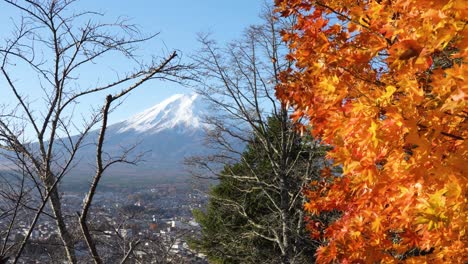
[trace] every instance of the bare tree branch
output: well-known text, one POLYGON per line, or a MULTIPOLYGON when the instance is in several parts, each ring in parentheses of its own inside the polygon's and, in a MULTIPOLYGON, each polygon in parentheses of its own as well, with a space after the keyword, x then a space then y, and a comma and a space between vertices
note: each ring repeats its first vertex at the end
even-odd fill
MULTIPOLYGON (((187 77, 179 73, 190 67, 176 60, 177 54, 174 52, 160 60, 154 57, 148 62, 139 61, 135 52, 141 45, 154 38, 158 34, 141 35, 137 27, 124 19, 118 19, 112 23, 96 22, 96 16, 103 15, 94 11, 72 12, 75 0, 39 1, 25 0, 3 0, 3 2, 19 10, 22 16, 19 24, 14 26, 15 31, 5 43, 0 44, 1 75, 14 100, 0 110, 0 155, 5 156, 11 164, 19 169, 24 168, 26 179, 32 181, 40 200, 34 206, 23 201, 21 192, 15 206, 6 215, 11 218, 10 231, 18 221, 17 212, 20 209, 35 213, 24 240, 18 244, 14 262, 18 262, 41 216, 48 215, 53 217, 61 240, 63 252, 69 263, 77 263, 75 243, 83 238, 87 243, 93 259, 97 263, 102 263, 88 226, 89 221, 87 217, 93 198, 102 176, 109 167, 117 163, 136 164, 142 156, 138 155, 133 159, 129 159, 130 148, 124 151, 121 156, 103 159, 105 134, 113 102, 122 99, 144 83, 155 80, 183 81, 187 77), (86 139, 97 123, 101 123, 100 132, 96 149, 96 170, 78 219, 82 232, 77 234, 73 233, 74 223, 77 219, 65 215, 58 184, 77 164, 78 151, 87 144, 86 139), (118 73, 116 78, 91 86, 81 87, 80 74, 105 56, 121 56, 127 59, 133 70, 118 73), (103 108, 91 113, 85 117, 82 124, 75 123, 75 108, 80 106, 79 101, 92 95, 99 96, 104 92, 108 94, 103 108), (15 68, 17 64, 26 65, 34 72, 33 76, 21 76, 22 72, 15 68), (25 87, 16 78, 37 80, 37 87, 25 87), (38 98, 32 98, 27 93, 30 89, 35 89, 43 94, 38 98), (26 133, 29 139, 22 139, 26 133)), ((4 242, 0 256, 6 253, 6 242, 4 242)))

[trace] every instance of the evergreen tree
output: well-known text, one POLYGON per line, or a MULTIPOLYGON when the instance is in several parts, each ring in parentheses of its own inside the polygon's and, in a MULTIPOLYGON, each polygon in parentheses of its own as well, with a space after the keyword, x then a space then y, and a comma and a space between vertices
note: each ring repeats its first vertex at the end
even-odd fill
POLYGON ((290 235, 291 247, 295 253, 293 259, 289 259, 289 263, 311 263, 317 243, 309 238, 305 231, 303 209, 303 189, 308 181, 320 178, 320 169, 323 165, 326 148, 310 138, 302 138, 294 131, 291 122, 277 117, 269 117, 266 135, 261 138, 254 136, 253 140, 247 145, 239 162, 233 165, 226 165, 220 175, 219 184, 211 190, 209 203, 205 211, 199 210, 194 212, 195 217, 202 227, 202 233, 200 238, 192 243, 195 248, 206 254, 213 263, 280 263, 282 254, 281 250, 273 238, 279 238, 283 228, 288 228, 290 235), (280 178, 274 176, 273 169, 264 144, 259 141, 266 139, 279 150, 285 138, 293 137, 291 146, 286 146, 288 155, 287 160, 290 165, 286 180, 287 191, 290 197, 289 220, 285 227, 280 215, 281 191, 278 187, 280 178), (285 122, 287 129, 283 131, 285 122))

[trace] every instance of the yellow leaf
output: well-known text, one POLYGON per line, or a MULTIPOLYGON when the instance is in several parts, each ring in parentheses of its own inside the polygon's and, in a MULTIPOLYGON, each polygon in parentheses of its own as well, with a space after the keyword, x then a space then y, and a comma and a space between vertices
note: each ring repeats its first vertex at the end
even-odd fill
POLYGON ((397 87, 390 85, 386 87, 386 92, 380 97, 376 100, 377 104, 380 105, 381 103, 385 103, 386 104, 390 103, 391 99, 393 95, 396 90, 396 88, 397 87))
POLYGON ((373 121, 372 120, 370 128, 368 130, 371 134, 371 139, 374 147, 377 147, 378 143, 377 134, 378 125, 377 127, 377 124, 373 121))
POLYGON ((374 232, 379 232, 379 231, 381 228, 381 219, 378 215, 372 223, 372 227, 371 227, 374 232))
POLYGON ((451 182, 446 185, 447 194, 446 192, 447 197, 454 198, 456 199, 459 198, 462 192, 462 190, 459 184, 455 182, 451 182))

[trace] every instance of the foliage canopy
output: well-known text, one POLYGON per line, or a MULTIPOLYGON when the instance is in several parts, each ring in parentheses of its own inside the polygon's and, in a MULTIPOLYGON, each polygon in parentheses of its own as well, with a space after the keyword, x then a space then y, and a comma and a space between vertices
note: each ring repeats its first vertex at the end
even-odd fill
POLYGON ((362 260, 369 262, 392 262, 396 260, 423 261, 434 263, 462 263, 467 261, 467 174, 466 170, 467 144, 466 74, 467 33, 466 28, 468 14, 465 1, 422 1, 408 0, 378 1, 335 0, 327 1, 295 0, 276 0, 277 10, 284 16, 298 16, 294 30, 284 32, 283 36, 293 51, 288 57, 296 65, 281 74, 282 84, 277 86, 277 95, 287 105, 292 105, 296 111, 292 118, 308 117, 313 127, 312 133, 335 147, 328 156, 343 167, 344 175, 334 180, 312 183, 313 192, 308 193, 307 211, 316 215, 333 210, 341 211, 342 217, 327 226, 310 222, 309 229, 313 236, 323 239, 323 245, 317 252, 318 262, 329 263, 337 260, 343 263, 362 260))

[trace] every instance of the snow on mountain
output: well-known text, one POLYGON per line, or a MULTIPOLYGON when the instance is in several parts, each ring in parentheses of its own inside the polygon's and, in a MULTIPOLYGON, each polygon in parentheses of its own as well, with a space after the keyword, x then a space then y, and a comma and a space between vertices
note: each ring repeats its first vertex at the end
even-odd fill
MULTIPOLYGON (((108 169, 102 181, 106 184, 126 184, 130 185, 138 183, 172 182, 177 181, 185 182, 191 177, 184 165, 184 159, 191 156, 204 155, 210 152, 205 143, 205 125, 202 121, 204 113, 208 113, 206 105, 200 96, 193 94, 189 95, 177 94, 148 109, 125 120, 109 126, 106 135, 104 143, 104 159, 119 157, 124 154, 129 161, 143 154, 141 161, 135 166, 124 164, 116 164, 108 169), (129 154, 124 151, 129 148, 133 149, 129 154)), ((95 167, 96 143, 100 130, 94 130, 89 133, 86 141, 78 151, 75 157, 75 165, 68 176, 63 179, 68 184, 80 184, 89 182, 94 174, 95 167)), ((57 153, 63 152, 58 148, 57 153)))
MULTIPOLYGON (((172 181, 177 180, 187 181, 190 177, 184 164, 184 159, 192 156, 202 155, 209 152, 205 145, 205 125, 202 121, 203 115, 207 112, 206 104, 198 94, 176 94, 158 104, 125 120, 109 126, 105 137, 104 148, 107 157, 119 157, 125 149, 131 147, 133 151, 125 156, 130 160, 139 155, 143 155, 142 160, 137 166, 130 166, 126 164, 117 164, 108 169, 105 181, 132 184, 136 182, 172 181)), ((94 144, 88 144, 78 152, 78 158, 82 162, 71 172, 77 177, 69 177, 75 180, 84 179, 80 176, 92 175, 92 167, 94 163, 95 151, 94 144)), ((91 131, 89 137, 90 142, 97 142, 98 131, 91 131)))
POLYGON ((167 129, 177 129, 179 133, 183 131, 193 131, 198 130, 203 127, 200 117, 204 114, 205 108, 200 97, 196 94, 187 95, 185 94, 176 94, 156 105, 142 112, 137 114, 118 124, 120 127, 116 133, 121 133, 133 131, 137 133, 144 133, 155 134, 167 129))

